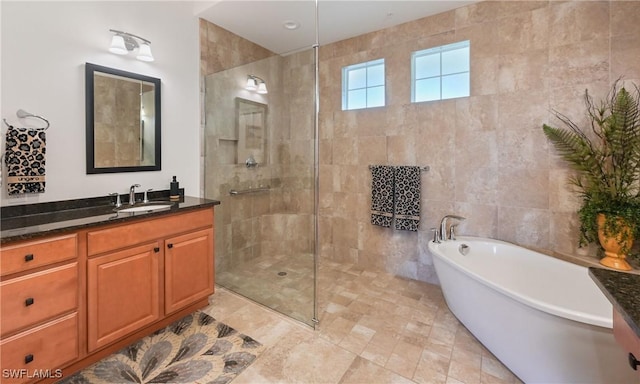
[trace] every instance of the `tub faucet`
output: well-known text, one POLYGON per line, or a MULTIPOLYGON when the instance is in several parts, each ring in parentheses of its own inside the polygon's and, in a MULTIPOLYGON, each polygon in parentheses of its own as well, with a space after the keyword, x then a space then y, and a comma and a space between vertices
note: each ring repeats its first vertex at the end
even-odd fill
POLYGON ((447 223, 448 219, 453 219, 461 221, 466 219, 467 218, 461 216, 455 215, 447 215, 442 218, 442 219, 440 223, 440 229, 439 233, 440 239, 441 241, 445 241, 449 239, 447 235, 448 231, 447 230, 447 223))
POLYGON ((141 185, 139 184, 132 184, 130 188, 129 199, 129 203, 130 205, 134 205, 135 203, 135 188, 137 187, 141 187, 141 185))

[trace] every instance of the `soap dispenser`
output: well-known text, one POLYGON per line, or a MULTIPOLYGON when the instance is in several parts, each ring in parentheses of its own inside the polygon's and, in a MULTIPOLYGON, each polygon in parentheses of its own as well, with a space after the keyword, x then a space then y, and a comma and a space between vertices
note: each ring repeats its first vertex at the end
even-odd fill
POLYGON ((179 192, 179 183, 176 179, 176 176, 172 176, 174 177, 170 183, 170 199, 173 200, 178 200, 180 199, 179 192))

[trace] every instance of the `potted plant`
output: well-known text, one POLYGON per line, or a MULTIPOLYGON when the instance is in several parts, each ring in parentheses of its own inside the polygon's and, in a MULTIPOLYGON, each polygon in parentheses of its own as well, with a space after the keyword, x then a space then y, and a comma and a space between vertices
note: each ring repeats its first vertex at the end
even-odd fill
POLYGON ((555 110, 554 114, 566 128, 558 128, 543 124, 543 132, 555 147, 562 158, 575 170, 575 174, 569 180, 582 199, 582 205, 578 212, 580 223, 580 246, 599 242, 606 255, 600 260, 602 264, 616 269, 627 270, 631 269, 625 258, 630 251, 634 241, 640 234, 640 89, 634 83, 632 93, 623 87, 619 88, 616 80, 607 98, 596 105, 587 90, 584 97, 589 123, 586 128, 581 128, 566 116, 555 110))

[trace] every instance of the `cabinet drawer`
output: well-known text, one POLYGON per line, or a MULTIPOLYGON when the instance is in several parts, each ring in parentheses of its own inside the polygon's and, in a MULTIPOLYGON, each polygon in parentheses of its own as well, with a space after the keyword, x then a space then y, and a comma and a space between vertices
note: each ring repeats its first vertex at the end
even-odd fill
POLYGON ((77 257, 77 234, 69 235, 25 243, 13 246, 6 246, 1 249, 0 275, 4 276, 8 274, 24 271, 66 260, 72 259, 77 257))
POLYGON ((613 314, 613 332, 616 340, 623 348, 628 353, 633 353, 636 359, 640 359, 640 339, 635 332, 629 325, 624 318, 618 311, 614 309, 613 314))
POLYGON ((68 362, 78 357, 78 326, 77 313, 73 313, 4 340, 0 344, 0 356, 3 372, 24 370, 22 379, 11 379, 4 377, 2 383, 15 383, 24 382, 39 372, 50 370, 52 375, 56 374, 55 369, 68 362))
POLYGON ((87 237, 88 251, 88 255, 91 256, 114 250, 147 242, 188 231, 213 225, 213 208, 166 216, 162 218, 154 219, 110 227, 100 230, 88 232, 87 237))
POLYGON ((12 279, 0 283, 1 311, 2 321, 0 328, 2 335, 45 320, 66 312, 76 309, 78 292, 78 274, 77 261, 73 263, 12 279))

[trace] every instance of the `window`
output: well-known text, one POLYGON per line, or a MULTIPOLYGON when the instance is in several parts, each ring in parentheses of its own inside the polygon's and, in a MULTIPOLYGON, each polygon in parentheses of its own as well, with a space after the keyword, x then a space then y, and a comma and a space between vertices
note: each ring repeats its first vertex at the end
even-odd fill
POLYGON ((470 43, 469 40, 424 50, 412 52, 412 102, 417 102, 466 97, 470 95, 470 43))
POLYGON ((385 77, 384 58, 376 60, 344 67, 342 71, 342 110, 348 110, 377 107, 385 105, 385 77))

